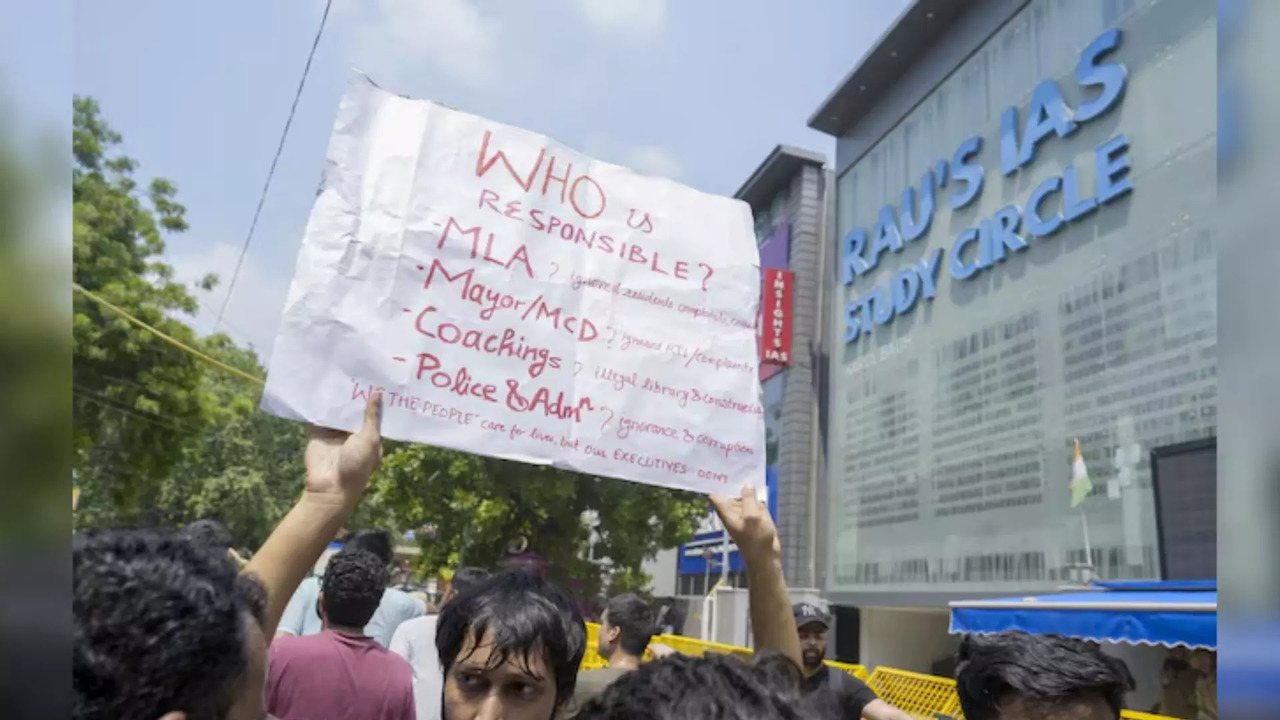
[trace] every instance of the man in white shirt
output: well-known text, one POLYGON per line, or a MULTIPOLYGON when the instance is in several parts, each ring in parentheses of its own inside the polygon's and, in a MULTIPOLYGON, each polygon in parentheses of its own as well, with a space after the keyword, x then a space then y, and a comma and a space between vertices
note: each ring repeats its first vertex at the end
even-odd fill
MULTIPOLYGON (((364 629, 364 634, 374 639, 383 647, 388 647, 395 630, 405 621, 423 616, 427 609, 425 603, 409 594, 394 588, 386 588, 382 600, 372 618, 364 629)), ((307 636, 319 633, 324 628, 316 607, 320 589, 320 577, 309 577, 302 582, 290 600, 277 630, 277 635, 307 636)), ((390 534, 384 530, 364 529, 352 534, 344 543, 344 548, 361 549, 372 553, 380 558, 388 566, 392 563, 393 553, 390 534)))
MULTIPOLYGON (((440 720, 441 716, 443 685, 443 676, 436 645, 437 613, 404 621, 394 633, 390 642, 389 649, 407 660, 413 669, 415 705, 418 720, 440 720)), ((442 598, 442 607, 464 590, 489 578, 490 573, 480 568, 464 567, 456 571, 442 598)))

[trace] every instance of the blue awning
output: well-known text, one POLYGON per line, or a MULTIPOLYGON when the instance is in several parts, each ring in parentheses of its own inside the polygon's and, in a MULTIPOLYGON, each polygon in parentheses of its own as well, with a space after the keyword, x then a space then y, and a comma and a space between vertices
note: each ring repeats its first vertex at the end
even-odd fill
MULTIPOLYGON (((1217 649, 1217 589, 1137 589, 1133 584, 1122 589, 1118 588, 1004 599, 952 602, 950 632, 964 634, 971 633, 986 634, 1017 629, 1028 633, 1058 635, 1099 642, 1217 649)), ((1144 584, 1155 588, 1159 584, 1144 584)))

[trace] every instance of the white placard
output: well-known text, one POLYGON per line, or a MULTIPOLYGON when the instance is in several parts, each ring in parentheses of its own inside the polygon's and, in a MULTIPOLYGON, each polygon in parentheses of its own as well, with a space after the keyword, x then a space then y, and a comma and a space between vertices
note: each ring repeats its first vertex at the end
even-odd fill
POLYGON ((760 287, 759 259, 748 205, 589 158, 537 134, 385 91, 354 74, 342 99, 327 155, 324 182, 310 216, 272 357, 262 407, 273 414, 340 429, 357 429, 368 391, 384 387, 383 436, 699 492, 736 491, 745 481, 764 486, 765 458, 756 326, 760 287))

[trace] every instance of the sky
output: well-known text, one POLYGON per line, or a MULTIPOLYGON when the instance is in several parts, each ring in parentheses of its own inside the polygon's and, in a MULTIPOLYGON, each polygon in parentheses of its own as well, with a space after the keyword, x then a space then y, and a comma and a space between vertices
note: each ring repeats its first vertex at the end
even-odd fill
MULTIPOLYGON (((732 195, 775 145, 783 142, 834 156, 834 139, 806 127, 806 120, 907 4, 905 0, 494 0, 335 0, 263 210, 220 328, 242 345, 251 345, 267 359, 320 174, 334 116, 350 67, 364 71, 383 87, 545 134, 590 155, 720 194, 732 195)), ((181 280, 192 281, 212 271, 223 279, 211 293, 196 291, 202 310, 191 322, 199 332, 211 332, 247 232, 326 0, 225 0, 215 3, 162 0, 78 0, 68 9, 57 3, 23 3, 18 12, 69 22, 70 30, 52 37, 71 46, 70 66, 44 66, 42 72, 67 75, 74 93, 95 97, 109 123, 124 136, 123 151, 139 161, 141 178, 165 177, 176 183, 190 228, 168 239, 166 255, 181 280)), ((69 125, 69 113, 58 112, 59 94, 21 73, 9 73, 8 83, 36 93, 37 108, 69 125)), ((4 33, 12 55, 40 41, 17 18, 4 33)))

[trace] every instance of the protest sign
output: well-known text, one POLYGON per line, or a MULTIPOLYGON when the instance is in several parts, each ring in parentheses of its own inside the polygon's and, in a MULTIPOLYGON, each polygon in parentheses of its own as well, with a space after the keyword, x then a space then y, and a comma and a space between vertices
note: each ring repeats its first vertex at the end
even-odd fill
POLYGON ((309 218, 270 364, 263 406, 268 412, 324 426, 355 430, 369 392, 384 388, 384 436, 481 454, 701 492, 735 492, 745 481, 763 485, 765 462, 756 327, 761 278, 750 210, 745 204, 591 159, 543 136, 383 90, 354 74, 342 99, 327 155, 323 184, 309 218))

